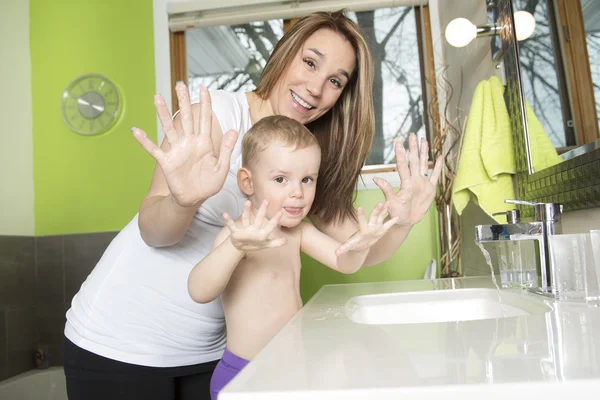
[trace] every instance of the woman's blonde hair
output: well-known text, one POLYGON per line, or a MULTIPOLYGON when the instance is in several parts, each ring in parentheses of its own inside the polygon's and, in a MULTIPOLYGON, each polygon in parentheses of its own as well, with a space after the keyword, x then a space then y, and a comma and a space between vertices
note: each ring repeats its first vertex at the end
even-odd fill
POLYGON ((313 134, 301 123, 285 116, 277 115, 262 118, 247 131, 242 140, 242 166, 247 167, 251 163, 257 159, 259 154, 275 141, 280 141, 286 146, 290 146, 299 149, 307 148, 313 146, 319 147, 319 143, 313 134))
POLYGON ((374 75, 374 64, 367 44, 358 26, 344 14, 344 10, 333 12, 316 12, 299 20, 282 38, 275 47, 263 71, 255 93, 265 101, 276 87, 291 61, 298 54, 308 37, 320 29, 330 29, 345 38, 353 47, 356 57, 356 66, 351 77, 335 105, 323 116, 307 125, 320 144, 322 155, 316 195, 310 214, 318 217, 324 222, 338 221, 346 216, 356 220, 353 204, 355 186, 371 147, 375 130, 374 109, 372 97, 372 90, 374 75))

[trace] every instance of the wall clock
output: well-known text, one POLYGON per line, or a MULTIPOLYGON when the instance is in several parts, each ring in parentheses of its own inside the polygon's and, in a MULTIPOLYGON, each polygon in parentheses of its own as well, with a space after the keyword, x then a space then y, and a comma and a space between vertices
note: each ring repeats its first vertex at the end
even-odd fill
POLYGON ((98 74, 86 74, 76 78, 67 86, 62 95, 61 104, 61 113, 64 121, 69 128, 77 133, 85 135, 91 135, 106 131, 118 117, 120 109, 120 97, 116 86, 107 78, 98 74))

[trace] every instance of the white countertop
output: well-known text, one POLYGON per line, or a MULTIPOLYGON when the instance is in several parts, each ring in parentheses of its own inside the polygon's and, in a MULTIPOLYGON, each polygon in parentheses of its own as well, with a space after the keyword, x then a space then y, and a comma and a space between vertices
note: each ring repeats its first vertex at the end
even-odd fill
POLYGON ((494 288, 490 276, 473 278, 332 285, 324 286, 241 373, 221 393, 218 400, 265 399, 406 399, 473 398, 485 400, 542 396, 546 399, 557 399, 575 395, 577 399, 598 398, 600 387, 600 308, 579 303, 547 302, 553 310, 544 314, 473 321, 417 324, 367 325, 353 322, 346 316, 346 303, 355 296, 371 294, 468 288, 494 288))

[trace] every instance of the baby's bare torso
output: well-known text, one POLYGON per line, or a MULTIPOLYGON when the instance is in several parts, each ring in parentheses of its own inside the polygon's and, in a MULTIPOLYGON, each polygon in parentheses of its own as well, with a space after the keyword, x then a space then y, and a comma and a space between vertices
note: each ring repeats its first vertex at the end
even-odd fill
POLYGON ((300 267, 300 238, 301 226, 277 232, 277 237, 286 236, 288 240, 286 246, 252 252, 248 252, 238 265, 222 295, 222 299, 227 328, 227 346, 230 351, 244 359, 252 359, 281 329, 303 306, 299 291, 300 267))

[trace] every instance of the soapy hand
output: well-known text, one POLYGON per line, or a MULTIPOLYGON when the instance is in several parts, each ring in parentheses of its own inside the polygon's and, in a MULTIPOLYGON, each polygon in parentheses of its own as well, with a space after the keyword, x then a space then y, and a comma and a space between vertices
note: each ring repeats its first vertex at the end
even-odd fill
POLYGON ((398 225, 414 225, 420 221, 427 212, 436 194, 436 187, 443 165, 441 156, 437 159, 431 175, 428 177, 428 142, 422 138, 420 152, 418 148, 416 135, 410 134, 409 140, 408 166, 406 160, 406 151, 401 142, 397 141, 395 145, 396 165, 401 181, 399 191, 395 193, 391 184, 383 178, 375 178, 374 182, 383 192, 389 205, 389 216, 397 218, 398 225))
POLYGON ((387 222, 384 222, 390 204, 386 203, 379 203, 371 214, 368 223, 366 221, 363 208, 359 207, 357 210, 359 226, 359 230, 337 249, 335 253, 339 256, 349 251, 360 251, 368 249, 376 243, 392 226, 398 222, 398 217, 390 218, 387 222))
POLYGON ((255 251, 270 248, 279 247, 285 245, 287 241, 286 237, 274 239, 270 237, 282 217, 282 212, 280 211, 271 219, 266 218, 266 213, 268 202, 265 200, 261 205, 256 215, 252 212, 250 200, 245 202, 241 223, 235 223, 227 213, 223 214, 224 218, 231 233, 229 238, 234 246, 241 251, 255 251))
POLYGON ((183 207, 193 206, 207 199, 221 190, 230 166, 230 158, 238 136, 236 131, 229 131, 223 136, 219 155, 215 154, 211 133, 212 129, 212 108, 210 96, 206 88, 201 87, 199 114, 193 114, 187 87, 182 83, 177 83, 176 88, 180 109, 181 126, 176 127, 164 101, 160 95, 156 95, 154 101, 155 107, 170 149, 164 151, 151 141, 143 130, 133 127, 132 131, 136 139, 140 144, 157 162, 160 166, 172 196, 179 205, 183 207))

